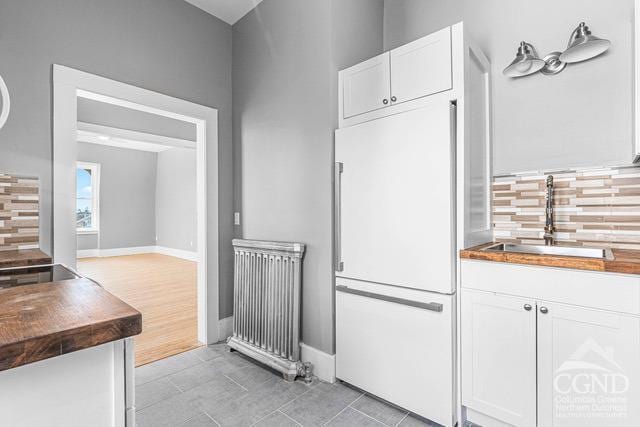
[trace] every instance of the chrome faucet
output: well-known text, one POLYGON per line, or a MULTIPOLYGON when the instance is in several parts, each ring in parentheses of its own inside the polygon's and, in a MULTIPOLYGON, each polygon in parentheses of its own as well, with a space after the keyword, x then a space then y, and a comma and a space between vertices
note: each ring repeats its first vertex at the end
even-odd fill
POLYGON ((556 231, 554 224, 553 196, 554 179, 552 175, 547 176, 546 184, 547 190, 545 214, 546 218, 544 230, 544 235, 545 245, 549 246, 553 246, 555 242, 554 232, 556 231))

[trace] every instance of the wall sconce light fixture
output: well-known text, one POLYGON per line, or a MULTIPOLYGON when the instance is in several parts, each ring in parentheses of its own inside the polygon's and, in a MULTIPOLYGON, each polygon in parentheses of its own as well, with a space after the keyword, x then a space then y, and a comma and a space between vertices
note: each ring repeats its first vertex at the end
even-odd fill
POLYGON ((609 49, 611 42, 594 36, 584 22, 581 22, 575 30, 571 34, 567 48, 564 52, 553 52, 540 59, 533 45, 524 41, 520 43, 516 57, 502 72, 506 76, 515 78, 532 74, 538 71, 546 75, 553 75, 563 71, 567 64, 588 60, 600 55, 609 49))
POLYGON ((8 89, 4 81, 0 75, 0 102, 1 100, 0 109, 0 130, 7 121, 10 109, 10 98, 8 89))

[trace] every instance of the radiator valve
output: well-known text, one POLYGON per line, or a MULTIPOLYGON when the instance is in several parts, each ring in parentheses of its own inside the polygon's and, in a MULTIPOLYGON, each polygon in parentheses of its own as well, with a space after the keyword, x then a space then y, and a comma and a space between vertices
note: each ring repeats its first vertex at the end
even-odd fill
POLYGON ((311 384, 313 380, 313 367, 312 363, 308 362, 305 362, 298 366, 298 375, 304 377, 304 382, 307 384, 311 384))

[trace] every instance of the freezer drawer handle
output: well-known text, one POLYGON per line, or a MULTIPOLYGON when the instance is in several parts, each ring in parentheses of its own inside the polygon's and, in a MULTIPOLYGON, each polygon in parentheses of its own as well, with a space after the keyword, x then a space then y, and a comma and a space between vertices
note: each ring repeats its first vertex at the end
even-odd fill
POLYGON ((344 264, 342 260, 341 241, 341 181, 343 170, 343 163, 337 161, 335 165, 334 190, 334 225, 335 229, 334 234, 334 241, 335 271, 340 272, 344 271, 344 264))
POLYGON ((361 296, 365 297, 399 304, 419 308, 437 312, 443 312, 443 304, 431 302, 427 303, 419 302, 400 298, 384 295, 365 291, 354 289, 341 285, 337 285, 336 290, 340 292, 361 296))

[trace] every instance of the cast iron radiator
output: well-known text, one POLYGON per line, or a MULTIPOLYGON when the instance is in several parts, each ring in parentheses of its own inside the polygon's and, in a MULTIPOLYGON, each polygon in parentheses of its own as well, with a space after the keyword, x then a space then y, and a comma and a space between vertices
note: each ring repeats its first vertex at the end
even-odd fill
POLYGON ((234 306, 233 335, 227 340, 230 347, 282 373, 285 379, 292 382, 298 375, 304 375, 306 380, 311 380, 311 365, 300 362, 300 306, 302 263, 305 248, 304 244, 233 239, 235 263, 234 280, 234 306))

